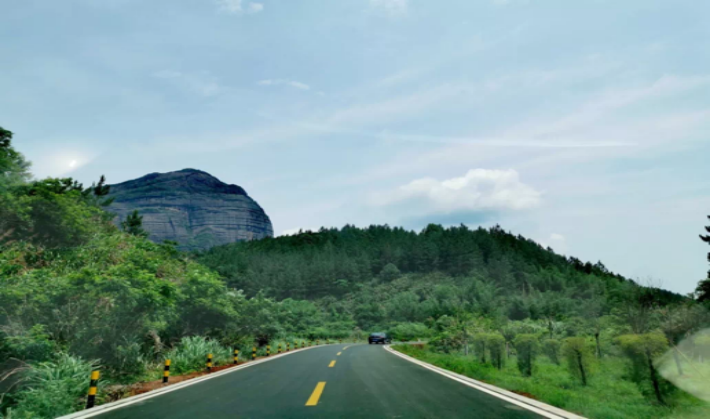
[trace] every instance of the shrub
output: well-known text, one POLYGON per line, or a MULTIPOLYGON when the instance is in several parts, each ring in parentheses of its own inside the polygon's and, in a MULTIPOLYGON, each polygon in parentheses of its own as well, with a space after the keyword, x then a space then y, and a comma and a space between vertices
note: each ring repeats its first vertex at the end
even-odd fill
POLYGON ((542 344, 542 351, 554 364, 559 365, 560 363, 559 356, 560 348, 561 344, 559 340, 555 339, 545 339, 542 344))
POLYGON ((564 340, 563 351, 565 356, 568 369, 571 374, 581 380, 583 387, 587 385, 593 359, 593 350, 584 337, 571 337, 564 340))
POLYGON ((165 359, 171 359, 171 371, 177 375, 201 370, 205 368, 207 355, 213 353, 213 365, 217 365, 231 362, 232 356, 232 349, 221 346, 217 341, 209 340, 199 336, 193 336, 191 337, 184 337, 179 344, 165 355, 165 359))
POLYGON ((517 366, 523 376, 531 376, 533 372, 535 358, 538 353, 539 347, 537 336, 533 334, 520 334, 514 339, 514 344, 517 354, 517 366))
POLYGON ((505 348, 505 338, 501 334, 497 333, 491 333, 486 335, 486 345, 490 355, 490 359, 492 363, 496 368, 500 370, 503 365, 503 360, 505 348))
POLYGON ((632 379, 641 384, 646 382, 651 383, 654 394, 657 400, 663 404, 665 403, 663 393, 669 392, 672 387, 667 384, 660 376, 654 364, 656 358, 664 354, 668 346, 666 337, 660 332, 653 332, 645 334, 631 334, 618 337, 617 341, 623 351, 632 362, 632 379))
POLYGON ((49 418, 61 416, 82 409, 86 399, 91 371, 96 367, 95 363, 89 362, 60 352, 56 357, 54 361, 44 362, 31 366, 27 371, 23 387, 15 396, 18 407, 11 410, 10 418, 49 418))
POLYGON ((393 339, 399 341, 410 341, 428 337, 430 333, 430 329, 427 328, 424 324, 418 323, 401 323, 396 326, 389 331, 393 339))
POLYGON ((487 336, 487 335, 483 333, 479 333, 474 336, 473 341, 474 352, 478 356, 481 363, 486 363, 487 336))

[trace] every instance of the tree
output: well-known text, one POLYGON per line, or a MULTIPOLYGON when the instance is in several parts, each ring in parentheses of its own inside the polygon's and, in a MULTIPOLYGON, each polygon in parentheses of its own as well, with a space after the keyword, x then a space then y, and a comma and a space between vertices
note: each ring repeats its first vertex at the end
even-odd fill
POLYGON ((499 333, 487 333, 485 339, 486 337, 486 346, 489 351, 491 363, 499 370, 502 368, 503 364, 505 341, 504 337, 499 333))
POLYGON ((556 339, 547 339, 543 341, 542 348, 543 353, 555 364, 558 365, 560 364, 559 356, 560 346, 560 341, 556 339))
POLYGON ((640 383, 648 381, 652 386, 656 398, 660 403, 665 404, 663 396, 663 380, 659 374, 655 366, 655 359, 664 354, 668 346, 666 337, 660 332, 651 332, 653 333, 624 335, 617 338, 617 341, 624 352, 632 362, 632 379, 640 383))
POLYGON ((127 233, 135 236, 144 237, 148 237, 149 233, 142 228, 142 222, 143 216, 139 215, 138 210, 134 210, 132 213, 127 216, 125 220, 121 222, 121 226, 123 230, 127 233))
MULTIPOLYGON (((695 291, 696 300, 700 302, 709 302, 710 296, 710 285, 711 271, 707 271, 707 278, 699 282, 697 287, 695 291)), ((709 233, 704 235, 699 235, 700 239, 704 242, 708 244, 710 242, 710 238, 709 233)), ((707 261, 711 261, 711 253, 707 253, 707 261)), ((710 232, 710 226, 705 226, 706 233, 710 232)))
POLYGON ((585 338, 581 337, 571 337, 564 340, 563 353, 565 356, 568 369, 571 374, 581 380, 583 386, 587 386, 593 357, 591 348, 585 338))
POLYGON ((534 367, 534 362, 539 349, 537 336, 533 334, 520 334, 514 339, 514 344, 517 354, 517 365, 522 375, 529 377, 532 375, 534 367))
POLYGON ((387 263, 380 272, 379 277, 382 281, 386 282, 390 282, 400 277, 401 273, 397 266, 392 263, 387 263))

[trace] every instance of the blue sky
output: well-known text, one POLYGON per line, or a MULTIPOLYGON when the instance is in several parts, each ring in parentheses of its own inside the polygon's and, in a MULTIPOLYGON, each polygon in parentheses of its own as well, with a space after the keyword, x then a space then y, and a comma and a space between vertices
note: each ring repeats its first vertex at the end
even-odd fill
POLYGON ((268 211, 277 233, 324 226, 383 223, 419 229, 429 222, 490 226, 496 224, 584 260, 601 261, 614 271, 679 292, 690 292, 706 272, 704 244, 699 240, 709 209, 709 3, 704 1, 370 0, 306 1, 164 0, 25 0, 4 5, 0 21, 0 125, 15 132, 15 144, 33 163, 35 176, 72 176, 88 184, 104 173, 113 184, 151 173, 196 167, 244 188, 268 211))

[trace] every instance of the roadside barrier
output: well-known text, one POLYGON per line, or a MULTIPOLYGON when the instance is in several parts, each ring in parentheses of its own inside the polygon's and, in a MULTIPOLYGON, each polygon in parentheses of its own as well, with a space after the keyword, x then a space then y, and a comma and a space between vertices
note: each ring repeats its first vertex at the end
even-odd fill
POLYGON ((86 408, 88 409, 94 407, 97 390, 98 381, 100 376, 100 371, 92 371, 90 378, 90 387, 88 393, 86 408))
POLYGON ((166 358, 164 366, 163 379, 162 383, 168 383, 169 378, 170 374, 170 370, 171 360, 166 358))
MULTIPOLYGON (((96 370, 91 372, 90 379, 90 385, 87 396, 86 409, 93 408, 96 402, 97 388, 100 375, 100 371, 96 370)), ((162 381, 163 384, 168 384, 170 376, 170 367, 172 362, 169 358, 164 361, 164 367, 162 381)), ((209 353, 206 357, 205 369, 207 373, 211 373, 213 368, 213 354, 209 353)), ((239 349, 233 349, 233 364, 236 365, 239 363, 239 349)), ((252 346, 252 361, 256 360, 257 356, 257 346, 252 346)), ((291 352, 291 342, 285 342, 285 352, 291 352)), ((271 354, 271 346, 266 344, 266 355, 268 358, 271 354)), ((298 351, 299 347, 298 341, 293 341, 293 349, 298 351)), ((301 348, 307 348, 307 340, 301 340, 301 348)), ((282 346, 280 342, 278 345, 278 353, 282 354, 282 346)), ((314 341, 308 340, 308 347, 313 346, 314 341)), ((317 346, 321 344, 318 338, 315 343, 317 346)), ((331 343, 327 339, 325 343, 331 343)))

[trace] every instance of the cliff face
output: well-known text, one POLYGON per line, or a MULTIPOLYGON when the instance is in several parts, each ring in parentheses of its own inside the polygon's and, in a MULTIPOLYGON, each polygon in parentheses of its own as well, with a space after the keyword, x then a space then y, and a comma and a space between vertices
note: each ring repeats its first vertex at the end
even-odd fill
POLYGON ((143 228, 150 233, 149 238, 154 241, 173 240, 178 242, 182 250, 196 250, 237 241, 258 239, 273 236, 272 224, 264 210, 239 186, 226 184, 207 173, 193 169, 186 169, 174 172, 149 174, 140 178, 111 186, 110 196, 116 199, 107 209, 117 215, 115 222, 119 223, 135 209, 143 216, 143 228))

